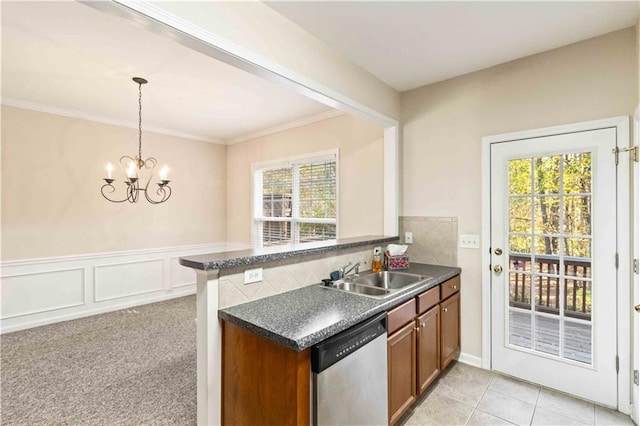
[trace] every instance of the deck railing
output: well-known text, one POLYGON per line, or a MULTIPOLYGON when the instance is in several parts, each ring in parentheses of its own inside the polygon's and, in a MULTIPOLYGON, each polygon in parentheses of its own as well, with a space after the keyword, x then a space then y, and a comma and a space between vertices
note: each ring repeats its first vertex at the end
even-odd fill
MULTIPOLYGON (((510 306, 531 310, 532 283, 535 288, 535 307, 536 311, 559 314, 560 288, 559 282, 560 268, 559 257, 550 255, 536 255, 533 265, 531 255, 525 254, 510 254, 510 306), (532 271, 546 275, 531 274, 532 271)), ((591 319, 591 282, 582 278, 591 278, 591 260, 586 258, 564 257, 564 312, 565 316, 589 320, 591 319)))

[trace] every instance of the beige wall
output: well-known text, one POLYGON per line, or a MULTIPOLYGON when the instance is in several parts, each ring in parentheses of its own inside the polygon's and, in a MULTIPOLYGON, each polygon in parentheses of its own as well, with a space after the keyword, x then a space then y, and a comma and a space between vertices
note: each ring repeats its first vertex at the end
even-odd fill
MULTIPOLYGON (((483 136, 622 115, 632 115, 638 99, 638 63, 636 59, 636 34, 633 27, 606 35, 407 92, 402 95, 403 141, 402 167, 404 188, 403 215, 410 216, 458 217, 458 229, 461 234, 481 234, 481 140, 483 136)), ((462 352, 481 357, 481 250, 458 249, 459 266, 463 269, 464 289, 462 303, 462 352)))
POLYGON ((400 114, 400 94, 386 84, 352 62, 339 54, 301 28, 261 2, 155 2, 154 5, 178 17, 196 25, 238 47, 278 65, 305 79, 308 86, 322 87, 321 92, 339 97, 345 96, 391 118, 398 119, 400 114))
POLYGON ((383 196, 382 192, 383 174, 383 129, 369 122, 349 115, 344 114, 305 126, 273 134, 233 145, 227 147, 227 238, 228 242, 251 243, 252 222, 252 185, 251 164, 275 160, 339 148, 339 237, 345 237, 383 234, 383 196))
POLYGON ((2 106, 2 260, 10 260, 184 245, 225 241, 225 165, 226 155, 224 146, 147 132, 143 132, 143 157, 155 156, 162 165, 169 164, 173 191, 171 199, 162 205, 151 205, 143 199, 136 204, 107 202, 100 194, 107 161, 116 164, 121 155, 137 153, 137 130, 10 107, 2 106))

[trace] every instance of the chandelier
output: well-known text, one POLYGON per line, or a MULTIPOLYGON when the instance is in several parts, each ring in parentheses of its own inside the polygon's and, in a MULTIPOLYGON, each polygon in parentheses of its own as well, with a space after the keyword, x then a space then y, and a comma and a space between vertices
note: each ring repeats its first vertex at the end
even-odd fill
POLYGON ((126 177, 123 182, 126 184, 125 191, 125 197, 120 199, 115 199, 111 197, 116 190, 113 184, 116 180, 111 176, 114 168, 110 162, 106 165, 107 177, 103 179, 106 183, 101 187, 101 192, 104 198, 112 202, 120 203, 127 201, 131 203, 135 203, 139 200, 141 191, 147 201, 153 204, 159 204, 168 200, 171 195, 171 189, 168 184, 171 182, 167 179, 168 169, 165 165, 160 173, 158 185, 154 195, 150 194, 154 191, 149 191, 149 185, 154 175, 157 165, 157 161, 154 157, 142 158, 141 150, 142 144, 142 94, 141 89, 142 85, 147 83, 146 79, 134 76, 133 81, 138 84, 138 103, 139 107, 138 122, 138 154, 135 158, 127 155, 121 157, 119 161, 121 170, 126 177), (144 187, 140 186, 141 181, 144 182, 144 187), (143 179, 146 175, 146 181, 143 179))

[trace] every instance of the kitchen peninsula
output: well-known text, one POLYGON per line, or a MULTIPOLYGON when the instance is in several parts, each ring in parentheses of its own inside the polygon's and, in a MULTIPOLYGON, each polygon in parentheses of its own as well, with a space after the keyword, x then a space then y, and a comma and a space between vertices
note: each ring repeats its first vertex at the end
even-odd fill
MULTIPOLYGON (((380 237, 374 236, 339 240, 334 242, 293 247, 238 251, 180 258, 180 264, 193 268, 198 276, 197 304, 198 318, 198 424, 225 424, 222 416, 222 361, 225 356, 225 368, 237 362, 230 370, 245 371, 258 365, 261 353, 243 354, 222 353, 222 319, 226 336, 262 336, 257 341, 293 357, 306 366, 299 377, 300 389, 307 393, 301 399, 308 401, 309 385, 308 348, 378 313, 385 312, 410 300, 448 280, 461 274, 459 268, 414 264, 409 272, 426 277, 421 284, 383 299, 376 299, 326 288, 319 285, 320 279, 301 285, 296 289, 245 303, 220 309, 219 286, 233 285, 225 281, 225 276, 256 266, 265 268, 265 279, 275 276, 278 268, 300 265, 301 269, 325 268, 323 279, 332 269, 328 265, 341 264, 364 253, 371 253, 373 246, 397 241, 397 237, 380 237), (242 365, 241 358, 253 360, 242 365)), ((284 411, 308 419, 308 403, 306 412, 288 409, 284 411)), ((227 400, 224 404, 227 414, 239 406, 227 400)), ((248 414, 243 400, 237 413, 248 414)), ((240 383, 240 378, 227 379, 227 385, 240 383)), ((233 393, 242 392, 242 389, 232 389, 233 393)), ((254 382, 254 389, 260 388, 260 384, 254 382)), ((297 402, 298 407, 306 404, 297 402)))

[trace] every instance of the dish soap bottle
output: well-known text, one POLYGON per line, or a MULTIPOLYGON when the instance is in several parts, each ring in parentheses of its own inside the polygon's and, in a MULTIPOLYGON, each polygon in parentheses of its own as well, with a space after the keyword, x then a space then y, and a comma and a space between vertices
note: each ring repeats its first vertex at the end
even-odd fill
POLYGON ((375 247, 373 252, 372 267, 372 272, 376 273, 382 271, 381 247, 375 247))

